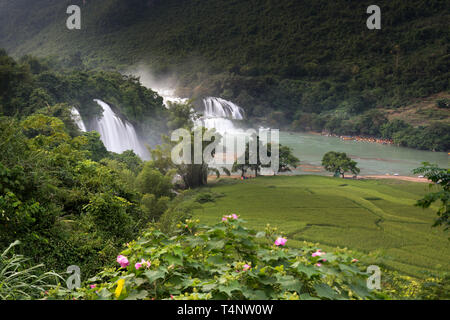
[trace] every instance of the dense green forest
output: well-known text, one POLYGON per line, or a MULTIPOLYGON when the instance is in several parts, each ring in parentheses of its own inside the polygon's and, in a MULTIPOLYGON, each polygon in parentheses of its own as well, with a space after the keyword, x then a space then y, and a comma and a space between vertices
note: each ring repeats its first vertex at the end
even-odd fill
POLYGON ((66 125, 73 130, 68 106, 77 108, 86 122, 92 121, 97 116, 101 115, 101 108, 92 99, 101 98, 113 106, 117 112, 130 122, 134 123, 147 142, 153 144, 159 141, 161 133, 166 132, 167 128, 162 120, 167 118, 167 112, 163 105, 163 100, 156 92, 142 87, 138 79, 131 76, 125 76, 117 72, 111 72, 88 70, 75 61, 68 65, 49 58, 39 59, 29 56, 24 56, 17 61, 7 55, 5 51, 0 49, 0 114, 8 116, 17 116, 21 118, 39 111, 49 116, 58 116, 65 120, 66 125), (57 108, 51 107, 58 104, 57 108))
MULTIPOLYGON (((0 181, 0 246, 4 248, 17 239, 26 244, 20 247, 20 252, 59 271, 65 265, 76 264, 82 266, 85 273, 91 274, 104 264, 106 260, 123 243, 132 239, 134 234, 140 230, 156 215, 161 214, 170 194, 168 190, 148 193, 139 191, 139 176, 144 163, 131 151, 120 155, 111 153, 106 150, 97 132, 80 133, 72 119, 70 108, 75 105, 87 119, 97 116, 100 111, 92 99, 100 96, 120 107, 119 111, 133 121, 144 118, 146 123, 158 128, 157 122, 167 118, 166 110, 162 104, 162 98, 152 91, 143 87, 134 79, 115 72, 106 72, 83 70, 76 68, 67 69, 47 60, 38 60, 27 56, 17 62, 0 50, 0 181)), ((169 185, 171 179, 152 171, 146 173, 155 179, 169 185)), ((160 130, 167 130, 164 126, 159 125, 160 130)))
POLYGON ((79 1, 82 11, 82 30, 72 31, 65 28, 65 10, 70 1, 40 0, 30 4, 20 0, 15 2, 0 1, 0 44, 16 57, 29 53, 45 56, 53 55, 69 60, 78 59, 92 67, 117 69, 123 71, 137 64, 147 67, 158 76, 176 75, 180 95, 192 97, 215 95, 231 100, 242 106, 250 119, 294 130, 315 130, 347 135, 371 135, 395 139, 399 144, 416 148, 447 151, 448 144, 435 140, 449 129, 447 121, 428 122, 421 127, 400 123, 387 124, 383 117, 385 108, 397 108, 409 103, 414 98, 424 98, 436 93, 449 91, 449 25, 450 17, 446 0, 382 1, 378 3, 382 12, 382 30, 368 30, 366 24, 368 4, 360 1, 280 1, 262 0, 240 1, 205 0, 187 1, 166 0, 142 1, 87 1, 84 5, 79 1), (374 109, 379 111, 378 123, 368 128, 365 118, 371 118, 374 109), (423 143, 417 143, 417 137, 431 137, 437 138, 423 143), (389 125, 383 132, 382 125, 389 125), (392 133, 395 126, 398 132, 392 133))

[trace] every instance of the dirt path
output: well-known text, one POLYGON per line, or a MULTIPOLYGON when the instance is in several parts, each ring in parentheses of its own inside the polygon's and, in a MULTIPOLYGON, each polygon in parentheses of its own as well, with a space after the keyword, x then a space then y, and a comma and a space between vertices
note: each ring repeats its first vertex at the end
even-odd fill
POLYGON ((366 176, 362 176, 358 179, 392 179, 408 181, 415 182, 430 183, 430 181, 428 179, 424 178, 413 177, 407 176, 403 176, 385 175, 370 175, 366 176))

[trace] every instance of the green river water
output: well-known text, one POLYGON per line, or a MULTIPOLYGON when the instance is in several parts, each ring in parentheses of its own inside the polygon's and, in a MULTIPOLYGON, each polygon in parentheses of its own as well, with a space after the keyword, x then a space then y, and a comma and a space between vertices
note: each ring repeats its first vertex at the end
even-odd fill
POLYGON ((313 168, 321 165, 321 159, 326 152, 331 151, 344 152, 357 162, 358 166, 361 170, 360 175, 374 175, 397 174, 405 176, 414 176, 411 171, 420 166, 422 162, 428 162, 436 164, 441 167, 447 168, 449 163, 449 155, 445 152, 438 152, 424 151, 390 145, 385 145, 374 143, 355 141, 344 141, 337 137, 332 137, 303 133, 280 132, 280 143, 288 146, 292 148, 295 154, 301 161, 302 166, 292 172, 295 174, 324 174, 325 172, 319 168, 313 168))

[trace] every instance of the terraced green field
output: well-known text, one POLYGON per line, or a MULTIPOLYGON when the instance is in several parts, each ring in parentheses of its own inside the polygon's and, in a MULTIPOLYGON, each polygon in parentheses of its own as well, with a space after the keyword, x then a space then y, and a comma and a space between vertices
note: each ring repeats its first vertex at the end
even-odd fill
POLYGON ((275 177, 263 177, 242 181, 229 180, 211 184, 206 190, 223 195, 214 201, 203 204, 196 212, 196 216, 205 223, 216 223, 223 214, 237 213, 248 222, 249 226, 263 230, 267 223, 277 227, 287 235, 291 246, 299 245, 300 241, 319 242, 324 248, 337 247, 344 247, 376 256, 376 262, 399 272, 418 277, 425 277, 427 272, 450 272, 450 242, 447 235, 440 229, 431 227, 435 216, 435 208, 424 210, 414 206, 415 201, 429 191, 428 184, 407 182, 394 180, 347 180, 317 176, 277 176, 275 177))

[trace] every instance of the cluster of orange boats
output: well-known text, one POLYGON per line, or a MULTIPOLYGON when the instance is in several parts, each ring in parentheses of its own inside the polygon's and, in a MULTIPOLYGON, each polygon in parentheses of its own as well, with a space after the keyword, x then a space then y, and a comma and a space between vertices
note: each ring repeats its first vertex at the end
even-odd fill
POLYGON ((340 136, 340 139, 348 141, 358 141, 374 143, 385 144, 394 144, 394 142, 390 139, 372 138, 368 137, 354 136, 356 137, 350 136, 340 136))

